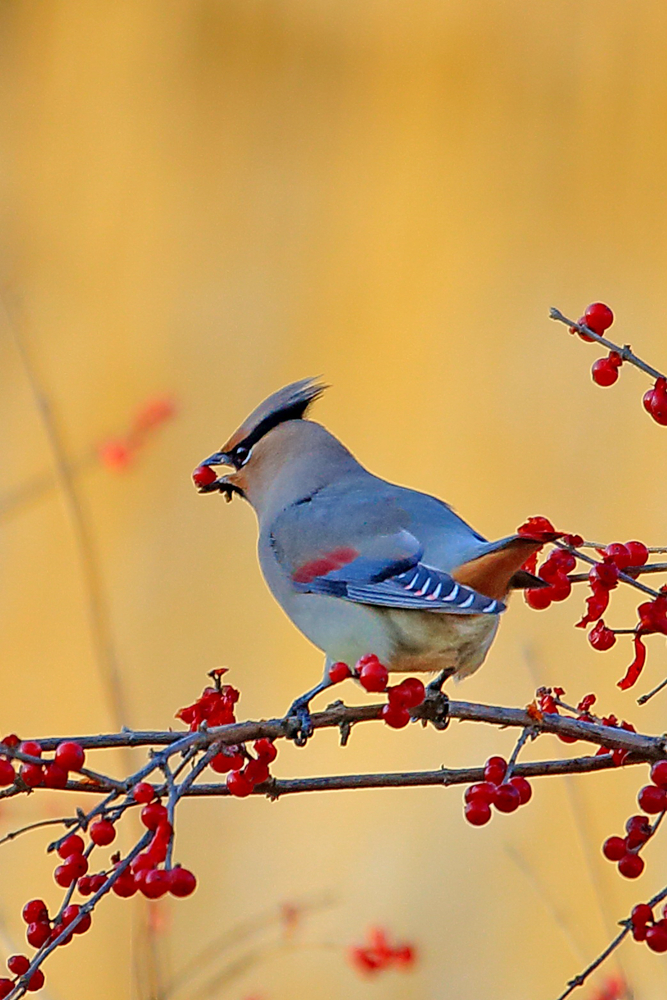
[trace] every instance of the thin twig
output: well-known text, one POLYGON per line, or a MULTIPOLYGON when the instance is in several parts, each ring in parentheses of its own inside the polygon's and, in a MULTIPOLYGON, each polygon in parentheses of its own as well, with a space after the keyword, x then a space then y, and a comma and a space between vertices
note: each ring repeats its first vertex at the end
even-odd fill
POLYGON ((43 827, 53 825, 60 825, 71 826, 77 823, 76 819, 72 817, 62 817, 58 818, 37 821, 12 831, 0 838, 0 845, 13 840, 20 835, 26 832, 43 827))
POLYGON ((593 331, 587 326, 566 318, 557 308, 551 307, 550 312, 550 318, 563 323, 592 338, 604 346, 620 355, 623 360, 633 365, 655 379, 666 377, 634 354, 628 345, 620 346, 593 331))
POLYGON ((536 735, 534 730, 527 728, 523 730, 523 731, 517 741, 509 760, 504 780, 507 782, 515 772, 517 759, 522 748, 530 737, 536 735))
POLYGON ((113 717, 119 726, 128 720, 119 667, 112 638, 107 605, 91 527, 77 490, 74 477, 49 399, 39 380, 28 346, 19 325, 13 319, 6 301, 2 298, 0 305, 5 317, 5 325, 14 343, 51 450, 55 474, 65 500, 77 548, 87 596, 87 609, 96 658, 107 692, 113 717))
POLYGON ((655 688, 641 696, 637 700, 637 705, 642 705, 649 701, 651 698, 662 690, 667 686, 667 678, 659 683, 655 688))
MULTIPOLYGON (((586 980, 605 960, 621 943, 631 930, 631 922, 629 917, 621 923, 624 924, 623 928, 603 951, 590 965, 574 978, 568 982, 566 990, 556 1000, 564 1000, 578 987, 582 985, 586 980)), ((653 908, 667 896, 667 887, 648 901, 648 905, 653 908)))

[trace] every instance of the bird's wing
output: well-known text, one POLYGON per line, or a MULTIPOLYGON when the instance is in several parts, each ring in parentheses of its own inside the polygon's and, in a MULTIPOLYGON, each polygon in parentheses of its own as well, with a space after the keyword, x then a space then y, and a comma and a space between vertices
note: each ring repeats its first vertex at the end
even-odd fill
POLYGON ((422 562, 423 546, 407 527, 411 519, 398 503, 388 500, 378 503, 362 494, 347 494, 344 504, 336 504, 332 498, 320 494, 284 509, 270 527, 269 541, 277 560, 290 578, 293 588, 300 592, 335 596, 353 602, 377 606, 465 614, 497 614, 504 610, 502 602, 480 594, 472 588, 456 581, 445 571, 422 562))

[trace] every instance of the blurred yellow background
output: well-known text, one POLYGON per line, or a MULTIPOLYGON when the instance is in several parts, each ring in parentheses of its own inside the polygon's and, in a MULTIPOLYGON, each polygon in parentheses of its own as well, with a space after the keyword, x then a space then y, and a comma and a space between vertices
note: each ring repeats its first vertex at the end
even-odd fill
MULTIPOLYGON (((56 483, 54 456, 16 344, 22 342, 55 420, 67 461, 76 464, 99 442, 119 432, 147 398, 170 394, 179 410, 122 474, 93 462, 75 473, 76 494, 90 532, 129 725, 162 728, 201 691, 207 670, 225 664, 242 692, 239 717, 274 716, 320 677, 321 657, 285 618, 268 593, 255 560, 255 519, 246 504, 196 495, 189 474, 266 394, 292 379, 321 373, 332 386, 313 412, 377 474, 443 496, 488 537, 502 536, 535 513, 589 537, 667 543, 664 491, 667 437, 640 408, 646 378, 627 369, 613 390, 592 385, 588 368, 599 353, 547 319, 550 304, 576 318, 590 300, 609 301, 618 318, 613 332, 662 369, 666 362, 667 7, 659 0, 552 0, 548 3, 447 0, 121 0, 113 3, 7 0, 1 5, 2 281, 7 310, 0 329, 2 502, 39 476, 56 483)), ((646 872, 635 884, 621 880, 598 847, 634 810, 644 770, 535 782, 531 806, 478 830, 463 822, 461 789, 346 792, 263 800, 186 802, 178 817, 177 858, 200 876, 197 894, 146 917, 147 904, 113 898, 100 908, 92 931, 48 962, 46 995, 54 998, 205 997, 549 1000, 610 938, 619 917, 665 884, 665 843, 649 845, 646 872), (362 937, 369 924, 382 924, 421 950, 416 971, 361 980, 339 950, 362 937), (308 916, 287 949, 274 926, 236 949, 237 970, 216 980, 232 928, 287 901, 329 894, 333 904, 308 916), (164 986, 209 941, 213 952, 175 994, 164 986)), ((90 627, 89 596, 69 500, 55 485, 24 504, 0 508, 0 654, 3 666, 0 729, 30 736, 109 731, 118 725, 90 627)), ((614 685, 630 658, 629 643, 600 656, 573 627, 585 597, 580 590, 567 603, 537 614, 516 597, 485 666, 456 696, 492 703, 526 705, 537 683, 561 684, 573 700, 594 689, 601 709, 631 719, 642 731, 664 731, 665 695, 641 709, 614 685)), ((318 733, 305 750, 282 746, 274 772, 283 776, 479 764, 492 752, 509 754, 516 734, 454 724, 446 733, 361 726, 343 751, 332 732, 318 733)), ((22 950, 21 904, 33 895, 58 900, 42 830, 0 847, 1 947, 22 950)), ((606 971, 623 970, 639 1000, 667 994, 665 960, 628 941, 606 971)), ((42 793, 1 806, 0 831, 73 808, 71 795, 42 793)), ((663 641, 651 639, 644 691, 665 674, 663 641)), ((630 626, 635 600, 615 596, 611 623, 630 626)), ((564 746, 545 736, 526 756, 560 756, 564 746)), ((108 766, 120 775, 128 761, 109 754, 108 766)))

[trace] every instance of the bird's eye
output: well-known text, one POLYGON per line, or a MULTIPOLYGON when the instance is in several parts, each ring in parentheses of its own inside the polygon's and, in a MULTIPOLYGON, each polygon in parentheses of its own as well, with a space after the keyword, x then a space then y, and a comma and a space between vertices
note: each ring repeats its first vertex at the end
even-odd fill
POLYGON ((234 463, 239 469, 247 460, 251 451, 247 447, 240 445, 233 450, 233 457, 234 463))

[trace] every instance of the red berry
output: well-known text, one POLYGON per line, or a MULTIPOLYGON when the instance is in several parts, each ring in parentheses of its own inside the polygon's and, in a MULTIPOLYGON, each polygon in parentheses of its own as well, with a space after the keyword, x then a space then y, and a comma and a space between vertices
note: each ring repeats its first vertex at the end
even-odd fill
POLYGON ((92 892, 92 877, 86 875, 81 877, 80 877, 77 883, 77 889, 79 893, 83 896, 89 896, 92 892))
POLYGON ((30 923, 27 929, 26 936, 28 942, 32 947, 39 948, 49 939, 51 931, 50 924, 44 921, 30 923))
POLYGON ((481 782, 470 785, 466 789, 464 795, 464 801, 467 803, 476 799, 480 799, 490 803, 495 793, 496 785, 489 782, 481 782))
POLYGON ((112 843, 116 836, 116 831, 114 825, 109 821, 105 819, 96 820, 90 827, 89 832, 92 842, 98 846, 106 846, 112 843))
POLYGON ((217 773, 225 773, 231 770, 239 770, 243 768, 246 759, 240 754, 227 755, 226 753, 220 752, 214 756, 210 762, 211 768, 217 773))
POLYGON ((518 790, 510 782, 497 785, 493 801, 494 806, 501 812, 508 813, 515 811, 521 803, 521 798, 518 790))
POLYGON ((112 885, 112 891, 121 898, 127 898, 133 895, 137 890, 137 886, 134 878, 129 870, 125 870, 112 885))
POLYGON ((385 666, 376 657, 372 659, 362 658, 358 664, 360 682, 366 691, 371 692, 382 692, 386 690, 388 679, 388 672, 385 666))
POLYGON ((647 816, 634 816, 629 818, 626 824, 626 830, 627 834, 626 841, 627 848, 631 850, 635 849, 644 844, 651 837, 651 827, 647 816))
POLYGON ((66 787, 68 778, 68 773, 64 769, 54 762, 45 766, 44 771, 44 786, 50 788, 61 789, 66 787))
POLYGON ((57 849, 57 852, 60 857, 64 859, 72 855, 83 853, 85 845, 83 839, 78 834, 71 834, 65 838, 57 849))
POLYGON ((2 758, 0 761, 0 787, 8 786, 13 784, 16 776, 13 766, 9 760, 2 758))
POLYGON ((214 482, 217 478, 217 475, 211 466, 203 466, 199 465, 192 473, 192 478, 196 486, 202 487, 207 486, 214 482))
POLYGON ((633 879, 639 877, 643 871, 645 866, 645 862, 639 854, 633 853, 627 853, 618 861, 618 867, 620 874, 627 878, 633 879))
POLYGON ((652 766, 650 774, 651 781, 660 788, 667 789, 667 760, 662 760, 657 762, 652 766))
POLYGON ((43 900, 37 899, 33 899, 26 903, 22 911, 22 918, 26 924, 30 924, 39 921, 48 921, 48 911, 46 905, 43 900))
POLYGON ((621 543, 611 543, 605 548, 604 552, 605 556, 617 566, 623 572, 628 566, 632 565, 632 559, 630 551, 627 546, 621 543))
POLYGON ((58 745, 55 754, 55 762, 66 771, 79 771, 83 766, 85 759, 85 754, 83 749, 79 743, 72 741, 66 741, 58 745))
POLYGON ((84 855, 76 853, 69 856, 64 861, 65 865, 72 867, 75 872, 76 879, 77 878, 87 873, 89 864, 87 859, 84 855))
POLYGON ((491 819, 491 809, 489 803, 485 800, 481 798, 476 798, 466 804, 464 811, 466 820, 473 825, 478 826, 486 824, 491 819))
POLYGON ((646 813, 653 814, 663 812, 667 807, 667 793, 661 788, 659 788, 655 785, 647 785, 642 788, 638 794, 637 800, 639 805, 646 813))
POLYGON ((248 781, 255 785, 260 784, 269 778, 269 769, 267 764, 263 760, 258 759, 248 761, 244 769, 244 773, 248 781))
POLYGON ((561 572, 565 574, 572 571, 576 565, 576 557, 570 552, 563 549, 554 549, 550 554, 547 562, 551 563, 561 572))
POLYGON ((134 858, 131 864, 131 868, 134 874, 145 869, 149 869, 153 867, 152 862, 147 852, 142 852, 134 858))
POLYGON ((653 921, 653 910, 647 903, 636 904, 631 913, 631 920, 634 926, 641 926, 653 921))
POLYGON ((600 619, 588 635, 588 639, 592 647, 599 651, 605 651, 612 647, 616 642, 616 635, 612 630, 605 626, 603 619, 600 619))
POLYGON ((132 791, 132 796, 137 803, 146 804, 152 802, 155 797, 155 793, 153 788, 148 782, 140 782, 135 785, 132 791))
POLYGON ((167 809, 158 802, 152 802, 143 807, 141 814, 141 820, 144 826, 150 830, 155 830, 160 823, 168 818, 167 809))
POLYGON ((73 868, 63 864, 56 867, 54 874, 54 879, 58 885, 64 888, 68 888, 77 878, 73 868))
POLYGON ((351 671, 347 664, 341 661, 333 663, 329 669, 328 674, 331 684, 336 684, 341 682, 351 676, 351 671))
MULTIPOLYGON (((570 327, 570 333, 577 333, 582 340, 592 343, 594 339, 586 334, 581 332, 575 327, 570 327)), ((577 321, 578 325, 588 325, 586 317, 585 315, 580 317, 577 321)))
POLYGON ((244 797, 252 793, 253 787, 252 782, 250 782, 243 772, 239 770, 233 770, 227 775, 226 782, 227 788, 232 795, 238 797, 244 797))
POLYGON ((570 595, 572 588, 571 582, 566 575, 559 573, 549 588, 549 595, 553 602, 559 602, 567 599, 570 595))
POLYGON ((168 890, 170 881, 168 872, 158 869, 153 869, 148 871, 142 880, 141 887, 141 891, 146 898, 153 899, 161 898, 168 890))
POLYGON ((662 920, 647 929, 645 939, 648 946, 651 950, 660 953, 667 951, 667 922, 662 920))
POLYGON ((618 836, 611 836, 602 844, 602 853, 609 861, 620 861, 627 853, 627 848, 625 839, 618 836))
POLYGON ((605 304, 597 302, 588 306, 584 314, 584 322, 591 330, 599 335, 603 335, 605 331, 613 324, 614 319, 614 315, 611 309, 605 304))
POLYGON ((4 1000, 12 991, 14 987, 14 983, 10 979, 2 977, 4 978, 0 978, 0 1000, 4 1000))
POLYGON ((383 706, 381 712, 381 716, 385 723, 392 728, 399 729, 405 727, 410 721, 410 714, 408 708, 390 703, 383 706))
POLYGON ((487 760, 485 765, 484 774, 485 781, 489 782, 495 785, 501 784, 504 779, 507 769, 507 763, 504 758, 497 756, 493 756, 487 760))
POLYGON ((191 895, 194 891, 197 884, 197 880, 193 873, 186 869, 179 867, 174 867, 168 874, 168 887, 171 895, 181 898, 191 895))
POLYGON ((32 788, 41 786, 44 781, 44 771, 42 766, 29 763, 20 764, 19 773, 25 784, 32 788))
POLYGON ((45 976, 41 969, 37 969, 30 978, 26 986, 26 989, 31 992, 35 992, 39 990, 43 987, 45 980, 45 976))
POLYGON ((278 751, 273 741, 267 738, 260 738, 254 742, 253 746, 257 756, 268 764, 274 761, 278 755, 278 751))
POLYGON ((86 913, 81 919, 77 925, 73 930, 73 934, 82 934, 89 930, 91 926, 92 922, 92 917, 90 913, 86 913))
POLYGON ((8 970, 15 975, 24 975, 27 971, 30 965, 30 961, 26 956, 20 955, 13 955, 8 958, 7 963, 8 970))
POLYGON ((101 873, 90 876, 90 880, 91 890, 94 893, 98 892, 107 881, 107 877, 104 873, 101 873))
POLYGON ((150 861, 150 867, 155 868, 165 861, 168 849, 168 842, 155 839, 151 844, 146 853, 146 854, 150 861))
POLYGON ((636 566, 644 565, 648 559, 649 555, 648 549, 641 541, 630 541, 624 544, 630 553, 631 561, 629 565, 636 566))
POLYGON ((511 777, 509 784, 516 788, 519 793, 521 805, 526 804, 532 796, 532 787, 528 781, 522 776, 511 777))
POLYGON ((35 757, 41 757, 42 753, 41 745, 35 741, 25 741, 20 744, 20 750, 25 754, 35 757))
POLYGON ((618 583, 618 570, 615 564, 601 562, 594 565, 588 574, 590 583, 595 591, 596 586, 609 590, 614 589, 618 583))
POLYGON ((390 705, 402 706, 408 708, 416 707, 424 702, 425 694, 425 689, 423 684, 418 678, 407 678, 396 686, 388 689, 388 697, 390 705))
POLYGON ((596 361, 593 365, 591 371, 593 381, 600 386, 607 387, 613 384, 617 381, 619 375, 618 368, 607 358, 603 358, 596 361))
POLYGON ((79 914, 81 907, 76 904, 69 904, 63 911, 60 918, 63 925, 66 926, 73 922, 73 921, 79 914))
POLYGON ((548 608, 552 602, 551 588, 529 588, 524 591, 524 596, 527 604, 534 610, 543 610, 548 608))

